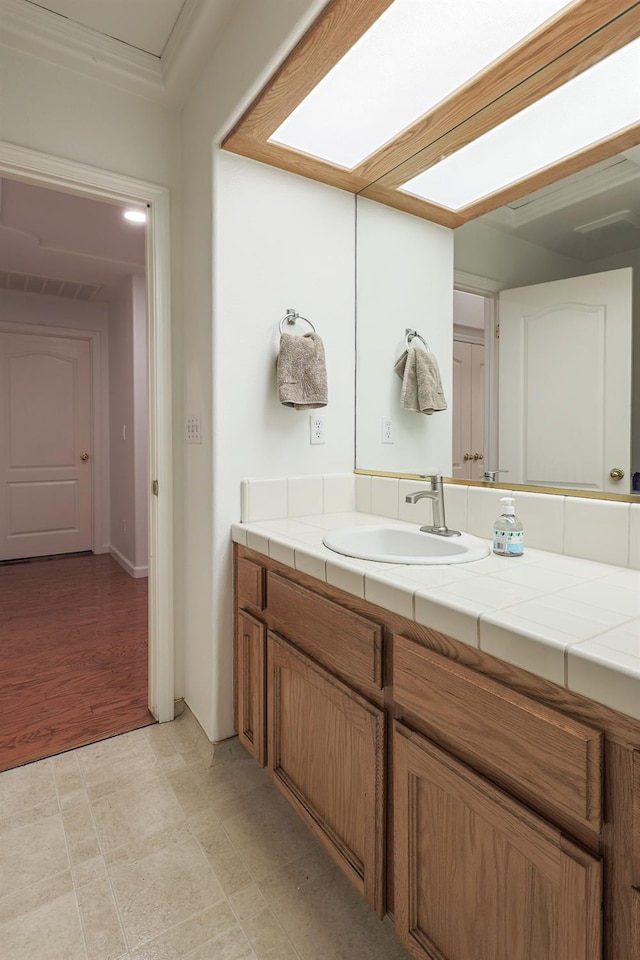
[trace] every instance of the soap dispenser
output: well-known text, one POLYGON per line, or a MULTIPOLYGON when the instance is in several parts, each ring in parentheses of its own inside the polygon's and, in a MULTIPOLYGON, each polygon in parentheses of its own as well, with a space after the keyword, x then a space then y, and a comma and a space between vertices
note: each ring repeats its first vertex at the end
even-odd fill
POLYGON ((523 524, 515 515, 514 498, 510 496, 501 497, 501 502, 504 506, 501 514, 496 520, 494 526, 493 552, 500 556, 514 557, 523 555, 524 543, 523 524))

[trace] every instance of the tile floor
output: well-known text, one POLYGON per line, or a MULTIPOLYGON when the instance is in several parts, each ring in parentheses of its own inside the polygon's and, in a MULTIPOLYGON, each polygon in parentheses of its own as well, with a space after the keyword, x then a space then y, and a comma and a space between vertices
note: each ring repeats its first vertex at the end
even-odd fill
POLYGON ((3 960, 408 960, 387 919, 380 923, 272 785, 267 776, 234 739, 211 760, 212 749, 189 711, 175 721, 138 730, 0 774, 0 941, 3 960))

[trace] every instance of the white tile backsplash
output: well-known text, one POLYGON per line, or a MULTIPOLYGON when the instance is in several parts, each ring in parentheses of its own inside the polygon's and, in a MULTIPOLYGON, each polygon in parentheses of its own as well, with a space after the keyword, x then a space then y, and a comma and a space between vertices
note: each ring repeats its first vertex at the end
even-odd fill
MULTIPOLYGON (((494 521, 502 512, 504 506, 500 501, 501 497, 511 496, 511 491, 503 489, 493 489, 478 487, 468 487, 467 492, 467 525, 466 532, 487 539, 493 539, 494 521)), ((445 499, 448 492, 448 484, 445 490, 445 499)))
POLYGON ((287 478, 277 478, 275 479, 263 479, 247 481, 246 501, 245 505, 247 513, 243 518, 243 522, 257 522, 261 520, 276 519, 287 516, 287 478))
POLYGON ((559 553, 563 553, 564 527, 564 514, 565 496, 546 495, 516 491, 514 495, 516 516, 522 521, 524 529, 524 540, 525 550, 529 547, 559 553))
POLYGON ((291 518, 308 515, 319 514, 323 512, 323 476, 288 477, 287 486, 287 516, 291 518))
POLYGON ((356 510, 356 478, 354 474, 324 475, 323 483, 324 513, 332 513, 352 512, 356 510))
POLYGON ((373 476, 371 483, 371 507, 369 512, 380 516, 398 519, 398 498, 399 480, 395 478, 379 477, 373 476))
POLYGON ((640 504, 630 504, 630 527, 629 550, 629 566, 636 570, 640 570, 640 504))
POLYGON ((371 513, 371 505, 372 495, 371 488, 373 477, 368 475, 362 475, 358 474, 356 477, 356 507, 357 511, 365 513, 371 513))
POLYGON ((444 491, 445 513, 447 527, 464 531, 468 531, 467 506, 468 486, 459 484, 444 484, 444 491))
POLYGON ((574 556, 610 564, 627 566, 629 558, 629 532, 630 504, 616 501, 605 501, 588 498, 569 497, 565 498, 565 528, 564 553, 574 556))

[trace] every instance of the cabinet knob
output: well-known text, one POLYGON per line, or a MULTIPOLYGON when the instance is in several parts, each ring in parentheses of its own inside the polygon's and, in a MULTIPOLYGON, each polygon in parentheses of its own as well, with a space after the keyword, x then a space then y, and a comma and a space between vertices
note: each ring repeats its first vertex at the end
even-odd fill
POLYGON ((610 470, 609 477, 614 481, 620 481, 624 477, 625 473, 623 469, 615 467, 610 470))

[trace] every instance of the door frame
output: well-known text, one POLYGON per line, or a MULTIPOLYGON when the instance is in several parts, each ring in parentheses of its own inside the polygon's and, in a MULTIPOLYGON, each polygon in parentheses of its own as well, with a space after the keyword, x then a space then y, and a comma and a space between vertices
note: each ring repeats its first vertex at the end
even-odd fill
POLYGON ((148 340, 149 475, 152 482, 157 482, 158 496, 149 495, 149 709, 160 722, 174 719, 174 599, 173 540, 172 425, 170 242, 170 199, 167 187, 0 141, 0 175, 102 200, 147 205, 149 213, 146 253, 148 340))

